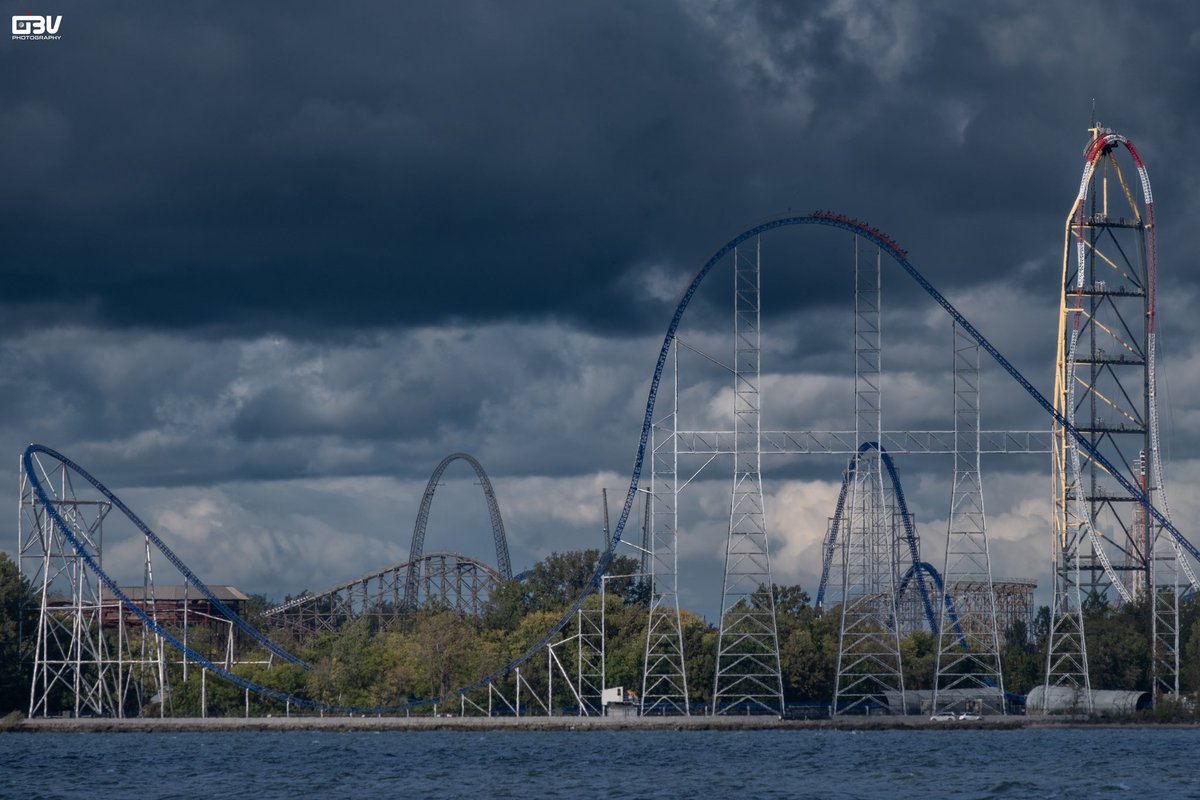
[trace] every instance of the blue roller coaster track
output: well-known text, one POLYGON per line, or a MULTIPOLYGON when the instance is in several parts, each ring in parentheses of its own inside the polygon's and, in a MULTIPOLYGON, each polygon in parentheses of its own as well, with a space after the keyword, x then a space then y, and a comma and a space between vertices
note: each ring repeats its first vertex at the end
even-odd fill
MULTIPOLYGON (((897 588, 897 600, 899 600, 914 574, 924 568, 933 569, 920 559, 919 548, 903 488, 891 455, 876 442, 863 442, 856 453, 849 461, 839 493, 834 516, 824 549, 822 573, 816 598, 816 608, 822 608, 833 557, 837 546, 848 489, 854 479, 862 456, 869 450, 877 450, 890 478, 904 526, 911 564, 905 577, 897 588)), ((917 579, 916 584, 930 630, 937 634, 939 622, 924 581, 917 579)), ((941 580, 934 570, 931 574, 941 589, 941 580)))
MULTIPOLYGON (((125 595, 88 555, 58 512, 32 469, 32 454, 40 452, 59 459, 89 481, 127 515, 188 579, 203 585, 179 559, 110 492, 78 466, 48 448, 33 444, 25 451, 24 464, 39 501, 43 503, 58 530, 66 537, 100 580, 154 633, 195 663, 245 689, 298 707, 338 713, 392 713, 442 704, 448 697, 464 695, 489 685, 525 663, 542 650, 572 620, 588 596, 598 590, 602 578, 613 559, 634 506, 652 426, 654 408, 663 373, 681 321, 701 284, 714 267, 742 243, 773 230, 800 225, 818 225, 844 230, 871 242, 896 261, 898 265, 1042 407, 1094 462, 1106 470, 1192 557, 1200 561, 1200 551, 1186 539, 1169 519, 1099 451, 908 261, 907 254, 890 237, 858 220, 820 210, 811 214, 779 216, 746 229, 718 249, 694 277, 672 315, 654 370, 627 495, 609 547, 602 556, 587 587, 543 638, 497 671, 447 695, 390 706, 366 708, 330 705, 292 696, 248 681, 226 670, 192 650, 163 629, 125 595)), ((300 660, 263 641, 266 637, 246 625, 254 639, 293 664, 300 660)))
POLYGON ((940 623, 935 612, 924 581, 919 577, 922 572, 933 580, 939 597, 944 597, 948 618, 956 631, 961 645, 966 647, 966 640, 958 620, 952 597, 945 593, 942 577, 932 565, 920 560, 919 548, 903 488, 891 455, 876 442, 863 442, 849 461, 839 493, 834 516, 824 548, 822 572, 815 604, 818 609, 823 608, 826 589, 834 555, 836 551, 848 489, 855 477, 860 460, 867 451, 873 449, 877 450, 890 478, 904 525, 911 563, 899 582, 896 592, 897 605, 902 600, 905 592, 916 577, 915 584, 921 597, 924 612, 931 631, 937 636, 940 623))
MULTIPOLYGON (((945 607, 947 618, 953 627, 960 646, 968 649, 968 643, 959 621, 953 598, 945 589, 943 578, 933 566, 927 562, 922 561, 909 567, 901 578, 897 592, 897 604, 902 599, 907 588, 915 578, 918 586, 924 584, 919 574, 923 573, 932 580, 939 596, 944 598, 945 607)), ((939 628, 932 625, 931 629, 936 636, 939 628)))

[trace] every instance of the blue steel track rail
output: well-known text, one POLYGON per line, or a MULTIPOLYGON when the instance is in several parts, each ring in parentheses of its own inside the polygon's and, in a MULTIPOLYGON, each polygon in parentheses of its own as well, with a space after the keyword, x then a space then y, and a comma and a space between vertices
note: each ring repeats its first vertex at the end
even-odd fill
POLYGON ((56 460, 84 479, 125 515, 167 559, 217 610, 237 627, 274 654, 291 663, 310 669, 301 659, 281 648, 259 631, 248 624, 213 593, 209 587, 122 501, 103 484, 75 462, 50 447, 30 443, 23 455, 23 464, 32 488, 60 531, 89 566, 105 584, 125 605, 145 622, 150 622, 157 633, 161 631, 137 604, 132 602, 108 575, 96 564, 72 530, 62 519, 55 506, 55 502, 48 496, 33 465, 33 456, 39 452, 56 460))
MULTIPOLYGON (((923 583, 918 574, 923 572, 932 579, 939 594, 944 600, 947 617, 954 629, 960 646, 967 650, 969 646, 960 624, 952 596, 946 592, 942 576, 934 567, 927 562, 920 562, 908 568, 901 580, 897 592, 898 603, 911 580, 916 577, 918 586, 923 583)), ((937 628, 933 627, 934 636, 938 634, 937 628)))
MULTIPOLYGON (((850 482, 854 479, 860 459, 869 450, 874 449, 878 451, 892 483, 903 522, 911 562, 910 573, 922 566, 914 529, 902 485, 890 454, 879 443, 867 441, 861 444, 857 452, 850 460, 840 489, 834 517, 824 551, 822 572, 815 604, 817 608, 822 608, 833 556, 837 545, 838 535, 842 522, 846 496, 850 482)), ((918 580, 917 584, 930 630, 936 634, 938 630, 938 621, 923 581, 918 580)), ((907 585, 906 580, 897 589, 897 600, 907 585)))
POLYGON ((348 714, 400 712, 415 704, 367 708, 326 704, 298 697, 254 683, 233 673, 188 647, 175 636, 157 623, 139 604, 132 600, 92 557, 56 508, 55 501, 48 495, 34 467, 33 456, 39 452, 55 459, 88 482, 126 516, 211 603, 235 625, 282 659, 306 669, 312 669, 300 659, 279 647, 229 609, 127 505, 83 468, 69 458, 46 446, 31 443, 24 451, 22 462, 31 487, 57 529, 69 542, 86 565, 127 610, 138 618, 144 626, 194 663, 240 687, 266 697, 301 708, 348 714))
MULTIPOLYGON (((189 649, 142 614, 143 622, 181 652, 211 671, 242 687, 280 701, 288 701, 300 707, 335 712, 364 713, 390 713, 441 704, 449 697, 465 695, 488 685, 528 661, 545 647, 571 620, 587 598, 599 588, 600 581, 613 559, 636 498, 651 430, 655 403, 670 350, 685 312, 705 278, 717 264, 742 243, 773 230, 800 225, 820 225, 844 230, 872 242, 885 252, 993 358, 1078 444, 1085 452, 1112 475, 1129 495, 1138 501, 1191 556, 1200 562, 1200 553, 1150 501, 1147 495, 1129 481, 959 312, 907 259, 907 254, 890 237, 858 220, 824 211, 809 214, 780 216, 760 223, 740 233, 716 251, 695 276, 682 297, 669 324, 654 370, 628 492, 608 549, 604 552, 590 581, 581 594, 544 637, 499 670, 449 694, 393 706, 366 708, 335 706, 295 697, 255 684, 225 670, 189 649)), ((73 536, 59 515, 47 503, 47 508, 57 526, 70 540, 73 536)), ((116 585, 84 554, 89 565, 111 590, 116 585)), ((128 608, 135 609, 136 605, 117 591, 117 595, 128 608)), ((38 492, 43 502, 49 502, 39 485, 38 492)))

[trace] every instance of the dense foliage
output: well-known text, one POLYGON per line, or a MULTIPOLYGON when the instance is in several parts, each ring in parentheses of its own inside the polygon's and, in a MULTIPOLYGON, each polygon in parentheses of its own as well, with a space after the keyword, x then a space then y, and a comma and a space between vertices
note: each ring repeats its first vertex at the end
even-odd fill
POLYGON ((0 717, 12 710, 23 710, 28 707, 31 675, 28 670, 28 661, 21 658, 22 638, 27 638, 33 633, 33 618, 31 613, 33 602, 28 581, 21 574, 16 564, 4 553, 0 551, 0 717))

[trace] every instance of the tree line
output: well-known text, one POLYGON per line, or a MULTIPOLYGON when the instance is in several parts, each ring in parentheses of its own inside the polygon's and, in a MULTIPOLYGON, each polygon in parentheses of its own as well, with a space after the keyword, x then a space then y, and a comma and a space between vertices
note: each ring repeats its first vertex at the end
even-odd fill
MULTIPOLYGON (((389 706, 448 694, 498 670, 542 639, 589 583, 601 555, 596 549, 554 554, 535 565, 523 581, 505 581, 493 593, 481 618, 469 617, 435 605, 424 606, 386 626, 367 618, 350 622, 337 631, 298 638, 290 648, 313 668, 268 663, 264 654, 245 648, 233 673, 259 685, 318 703, 366 708, 389 706)), ((798 585, 773 585, 785 702, 828 705, 834 690, 840 620, 836 610, 818 612, 808 592, 798 585)), ((1152 689, 1150 610, 1144 603, 1126 603, 1118 608, 1094 599, 1084 607, 1090 677, 1093 688, 1152 689)), ((610 566, 603 599, 606 625, 606 684, 640 691, 649 597, 647 583, 636 575, 640 565, 633 558, 617 557, 610 566)), ((6 555, 0 552, 0 713, 26 709, 29 701, 31 640, 36 618, 29 584, 6 555)), ((244 714, 280 714, 288 710, 191 666, 185 681, 179 662, 168 664, 169 691, 161 707, 143 707, 143 713, 183 716, 244 714)), ((1020 621, 1003 634, 1001 659, 1006 690, 1022 695, 1043 681, 1051 610, 1043 605, 1028 627, 1020 621)), ((680 612, 689 701, 700 705, 711 702, 718 633, 715 625, 692 612, 680 612)), ((1180 611, 1181 692, 1193 695, 1200 687, 1200 602, 1187 598, 1180 611)), ((927 631, 907 635, 901 643, 905 687, 932 688, 938 640, 927 631)), ((218 632, 193 629, 189 644, 219 661, 224 639, 218 632)), ((549 677, 547 659, 539 654, 522 666, 522 679, 534 687, 544 687, 549 677)), ((269 631, 265 598, 256 595, 246 614, 251 624, 269 631)), ((516 693, 514 674, 497 679, 498 694, 511 704, 516 693)), ((584 614, 598 614, 602 598, 595 593, 584 602, 584 614)), ((574 702, 566 690, 558 691, 555 704, 574 702)), ((482 709, 487 695, 478 693, 469 698, 482 709)), ((563 635, 575 633, 572 623, 563 635)))

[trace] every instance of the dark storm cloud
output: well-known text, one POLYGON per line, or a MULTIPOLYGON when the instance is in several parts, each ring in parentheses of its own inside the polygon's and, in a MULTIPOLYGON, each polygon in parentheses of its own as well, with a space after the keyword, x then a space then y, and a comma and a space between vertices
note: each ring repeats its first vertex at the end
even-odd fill
POLYGON ((97 298, 100 319, 122 324, 266 327, 411 323, 450 316, 607 315, 613 279, 649 249, 659 218, 693 189, 692 167, 739 149, 728 124, 697 132, 705 106, 721 107, 734 100, 711 58, 687 36, 663 38, 664 31, 687 30, 687 16, 667 5, 646 7, 456 4, 337 12, 314 4, 280 15, 262 8, 223 14, 216 6, 177 11, 85 6, 65 12, 69 31, 57 52, 6 51, 7 71, 24 77, 8 90, 4 150, 22 181, 9 185, 4 209, 21 235, 9 244, 20 300, 97 298))
MULTIPOLYGON (((726 235, 762 215, 817 206, 845 209, 890 230, 934 274, 961 284, 1055 252, 1059 222, 1076 178, 1090 99, 1185 177, 1180 140, 1192 125, 1197 53, 1195 9, 1178 6, 1171 26, 1117 3, 1083 17, 1068 8, 1018 3, 995 9, 843 1, 835 4, 433 4, 331 8, 324 4, 291 4, 285 13, 265 7, 65 5, 64 39, 53 46, 6 42, 0 148, 6 180, 0 194, 6 225, 6 304, 49 303, 53 311, 104 324, 299 332, 468 318, 557 316, 600 327, 648 323, 622 276, 654 262, 691 272, 726 235)), ((826 282, 800 270, 777 286, 787 306, 828 300, 826 282)), ((1170 171, 1158 181, 1167 221, 1179 189, 1170 171)), ((7 324, 39 324, 18 313, 7 324)))
MULTIPOLYGON (((0 276, 0 452, 14 455, 31 439, 63 449, 132 502, 205 574, 283 593, 340 581, 401 556, 425 478, 448 452, 470 451, 486 465, 509 521, 516 564, 597 542, 600 486, 615 506, 629 475, 653 364, 672 310, 692 274, 722 242, 764 216, 826 207, 866 219, 896 237, 920 269, 1039 387, 1052 383, 1064 219, 1078 186, 1092 97, 1101 121, 1131 136, 1148 162, 1158 211, 1164 448, 1192 452, 1200 378, 1195 307, 1200 250, 1190 232, 1200 211, 1200 172, 1190 151, 1200 120, 1200 6, 1010 2, 996 5, 858 1, 691 3, 483 3, 249 6, 59 3, 64 39, 46 43, 0 41, 0 276)), ((785 230, 763 238, 764 427, 843 430, 853 426, 852 240, 841 231, 785 230)), ((949 428, 950 322, 905 275, 884 264, 884 428, 949 428)), ((790 458, 763 468, 782 575, 808 583, 845 458, 790 458)), ((986 458, 989 510, 1010 571, 1044 557, 1049 478, 1044 456, 986 458)), ((696 483, 712 483, 707 501, 691 505, 682 553, 695 587, 719 585, 730 470, 719 462, 696 483)), ((729 374, 686 350, 683 428, 732 428, 729 374)), ((684 321, 683 338, 721 363, 731 361, 729 270, 713 273, 684 321)), ((1008 378, 984 363, 984 428, 1043 429, 1046 419, 1008 378)), ((903 459, 902 471, 926 531, 945 530, 947 459, 903 459)), ((447 541, 469 551, 478 488, 461 476, 471 507, 446 494, 447 541)), ((688 603, 711 614, 712 592, 688 589, 688 603)), ((133 575, 142 553, 135 535, 126 546, 133 575)), ((1175 467, 1183 485, 1199 468, 1186 461, 1175 467)))

